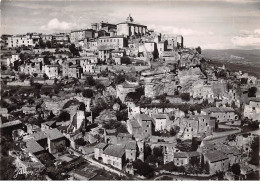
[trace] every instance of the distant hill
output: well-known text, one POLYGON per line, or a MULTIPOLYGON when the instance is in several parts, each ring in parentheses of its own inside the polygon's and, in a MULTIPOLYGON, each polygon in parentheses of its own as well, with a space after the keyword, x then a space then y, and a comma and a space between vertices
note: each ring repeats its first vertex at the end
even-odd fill
POLYGON ((222 66, 224 63, 226 67, 236 71, 240 70, 256 76, 260 78, 260 49, 249 50, 235 49, 226 49, 222 50, 203 50, 202 53, 205 58, 213 60, 216 65, 218 64, 222 66))

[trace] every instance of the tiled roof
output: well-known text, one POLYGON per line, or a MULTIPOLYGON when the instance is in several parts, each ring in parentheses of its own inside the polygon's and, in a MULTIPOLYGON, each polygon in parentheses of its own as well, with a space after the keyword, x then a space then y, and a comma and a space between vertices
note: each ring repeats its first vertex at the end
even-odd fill
POLYGON ((132 119, 130 120, 129 121, 129 122, 133 129, 134 128, 140 128, 140 126, 137 120, 136 119, 132 119))
POLYGON ((33 140, 30 140, 26 141, 26 146, 25 150, 27 150, 29 152, 34 153, 32 154, 43 151, 44 149, 42 146, 35 141, 33 140))
POLYGON ((103 149, 108 145, 105 143, 100 143, 94 146, 96 147, 93 148, 103 149))
POLYGON ((103 154, 112 156, 120 158, 122 158, 123 154, 124 156, 125 151, 123 146, 121 145, 110 145, 104 150, 103 154))
POLYGON ((19 120, 14 120, 16 121, 11 121, 4 123, 1 124, 1 128, 9 127, 12 126, 20 124, 21 124, 23 123, 19 120))
POLYGON ((174 158, 187 158, 188 157, 186 153, 184 152, 174 152, 174 158))
POLYGON ((214 150, 214 151, 207 152, 205 155, 206 159, 207 157, 208 159, 211 163, 223 160, 228 159, 228 156, 224 153, 223 152, 218 150, 214 150))
POLYGON ((239 155, 241 154, 239 150, 235 147, 222 144, 218 144, 220 145, 215 145, 215 148, 220 151, 228 155, 228 154, 239 155))
POLYGON ((152 119, 149 115, 145 114, 138 114, 135 116, 137 120, 137 118, 138 118, 142 120, 143 121, 152 121, 152 119))
POLYGON ((124 144, 124 148, 128 150, 136 150, 136 142, 134 141, 131 141, 127 142, 124 144))
POLYGON ((64 136, 56 127, 55 129, 47 130, 45 130, 45 132, 47 136, 50 140, 53 140, 58 139, 64 137, 64 136))
POLYGON ((154 114, 153 113, 152 118, 159 119, 166 119, 166 115, 162 114, 154 114))
POLYGON ((50 126, 54 124, 56 122, 54 121, 46 121, 48 122, 41 123, 41 125, 45 125, 50 126))
POLYGON ((33 138, 33 140, 38 141, 43 139, 47 139, 47 137, 45 133, 43 132, 45 131, 39 131, 41 132, 34 133, 29 136, 33 138))
POLYGON ((78 64, 74 64, 69 67, 70 68, 80 68, 82 67, 78 64))
POLYGON ((196 151, 191 151, 193 152, 187 152, 187 155, 190 157, 196 157, 200 156, 200 153, 196 151))
POLYGON ((126 82, 126 81, 121 84, 121 85, 126 88, 135 88, 139 85, 138 84, 126 82))
POLYGON ((208 113, 215 112, 222 112, 220 113, 227 112, 234 112, 234 109, 230 107, 212 107, 203 109, 202 110, 208 113))
POLYGON ((132 138, 132 135, 131 134, 123 133, 118 133, 118 135, 116 136, 121 137, 125 137, 132 138))

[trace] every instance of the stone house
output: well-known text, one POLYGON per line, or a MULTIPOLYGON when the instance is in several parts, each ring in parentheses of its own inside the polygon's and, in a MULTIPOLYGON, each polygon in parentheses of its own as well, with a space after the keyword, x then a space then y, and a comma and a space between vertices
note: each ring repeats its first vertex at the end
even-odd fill
POLYGON ((128 132, 134 136, 134 137, 147 138, 151 136, 152 134, 153 122, 152 118, 145 114, 136 114, 134 117, 134 119, 130 120, 127 121, 127 128, 128 132))
POLYGON ((178 134, 179 137, 185 139, 191 139, 194 137, 203 137, 207 136, 212 135, 213 131, 215 131, 215 119, 211 117, 208 115, 197 115, 195 116, 191 116, 188 118, 181 118, 180 120, 179 127, 180 125, 180 130, 178 134))
POLYGON ((68 76, 74 78, 80 79, 81 77, 81 73, 82 75, 83 71, 82 67, 78 64, 74 64, 69 67, 68 76))
POLYGON ((228 122, 238 120, 238 116, 235 113, 234 109, 230 107, 209 107, 211 108, 206 108, 201 110, 201 114, 206 115, 210 115, 211 117, 215 117, 218 123, 219 122, 228 122))
POLYGON ((165 114, 153 114, 151 117, 153 118, 155 127, 155 131, 161 131, 166 129, 167 121, 167 115, 165 114))
POLYGON ((189 158, 186 152, 174 152, 174 154, 173 161, 176 166, 183 166, 188 164, 189 162, 189 158))
POLYGON ((259 122, 260 120, 260 98, 250 98, 249 103, 250 104, 246 104, 244 108, 244 114, 243 112, 244 117, 248 117, 246 118, 251 119, 254 121, 258 120, 259 122))
POLYGON ((104 150, 102 155, 103 163, 111 165, 116 168, 121 170, 123 169, 123 165, 125 161, 125 150, 123 146, 121 145, 108 145, 108 147, 104 150))
POLYGON ((226 172, 229 168, 230 161, 227 155, 224 153, 218 150, 213 150, 215 151, 210 151, 204 154, 204 161, 209 164, 209 173, 210 175, 214 175, 217 172, 226 172))
POLYGON ((59 75, 59 65, 45 65, 44 67, 44 71, 47 76, 51 79, 57 78, 59 75))
POLYGON ((222 144, 217 144, 219 145, 215 145, 215 149, 221 151, 227 155, 229 159, 230 163, 230 167, 231 166, 236 163, 239 163, 241 160, 242 154, 236 147, 232 146, 230 146, 222 144))
POLYGON ((94 158, 97 160, 101 160, 102 158, 103 152, 108 145, 109 144, 104 143, 100 143, 94 146, 94 158))
POLYGON ((38 132, 30 135, 24 138, 25 143, 32 146, 27 147, 27 148, 30 153, 30 150, 32 154, 34 154, 36 153, 31 151, 37 149, 39 149, 39 151, 48 150, 49 152, 49 153, 53 154, 58 152, 61 147, 65 148, 66 146, 66 139, 65 137, 58 129, 54 128, 55 129, 50 129, 38 132))

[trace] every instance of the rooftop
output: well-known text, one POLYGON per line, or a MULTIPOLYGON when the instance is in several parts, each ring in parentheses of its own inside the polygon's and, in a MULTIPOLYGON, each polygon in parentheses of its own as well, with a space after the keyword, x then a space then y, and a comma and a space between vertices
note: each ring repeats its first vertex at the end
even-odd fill
POLYGON ((100 143, 94 146, 96 147, 93 148, 103 149, 108 145, 105 143, 100 143))
POLYGON ((174 158, 186 158, 189 156, 184 152, 174 152, 174 158))
POLYGON ((140 128, 140 126, 137 120, 136 119, 132 119, 130 120, 129 121, 129 122, 133 129, 134 128, 140 128))
POLYGON ((134 141, 130 141, 125 143, 124 144, 124 148, 128 150, 136 150, 136 142, 134 141))
POLYGON ((29 152, 34 153, 32 154, 39 152, 44 151, 44 148, 39 144, 35 141, 33 140, 30 140, 26 141, 26 146, 25 150, 27 150, 29 152))
POLYGON ((45 132, 47 136, 50 140, 53 140, 58 139, 64 137, 64 135, 56 128, 49 130, 45 130, 45 132))
POLYGON ((134 118, 142 120, 143 121, 152 121, 152 119, 149 115, 145 114, 138 114, 134 116, 136 117, 134 118))
POLYGON ((208 158, 208 159, 211 163, 216 162, 223 160, 229 159, 228 158, 228 156, 224 153, 223 152, 218 150, 213 150, 215 151, 210 151, 205 154, 205 157, 208 158))
POLYGON ((120 158, 122 158, 125 152, 124 147, 121 145, 109 145, 103 152, 103 154, 112 156, 120 158))
POLYGON ((4 123, 2 123, 0 128, 4 128, 17 125, 20 124, 21 124, 23 123, 19 120, 13 120, 15 121, 11 121, 4 123))
POLYGON ((210 107, 208 108, 203 109, 201 110, 207 113, 218 112, 224 113, 222 112, 234 112, 234 109, 230 107, 210 107))

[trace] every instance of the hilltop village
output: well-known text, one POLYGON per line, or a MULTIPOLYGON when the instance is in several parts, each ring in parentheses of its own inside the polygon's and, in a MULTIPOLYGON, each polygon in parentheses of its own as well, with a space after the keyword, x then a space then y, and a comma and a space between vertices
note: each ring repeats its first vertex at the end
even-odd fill
POLYGON ((260 97, 260 81, 255 77, 242 72, 234 72, 224 67, 215 67, 201 55, 202 48, 188 48, 184 46, 184 38, 180 35, 169 35, 151 30, 144 25, 138 23, 129 15, 126 20, 116 24, 103 22, 93 23, 89 29, 73 30, 69 33, 56 33, 52 34, 30 33, 22 35, 1 35, 1 106, 0 110, 1 148, 1 179, 24 180, 136 180, 148 179, 153 180, 259 180, 259 145, 260 97))

